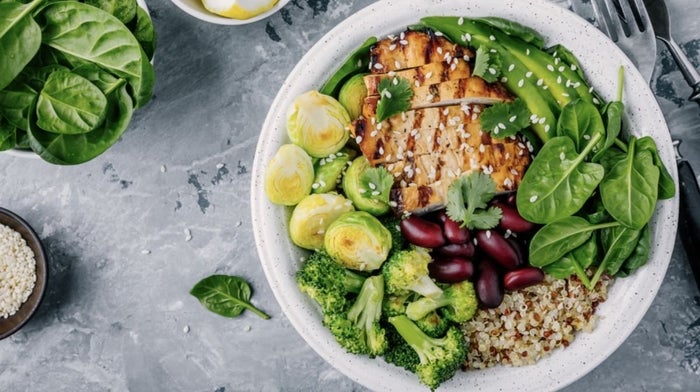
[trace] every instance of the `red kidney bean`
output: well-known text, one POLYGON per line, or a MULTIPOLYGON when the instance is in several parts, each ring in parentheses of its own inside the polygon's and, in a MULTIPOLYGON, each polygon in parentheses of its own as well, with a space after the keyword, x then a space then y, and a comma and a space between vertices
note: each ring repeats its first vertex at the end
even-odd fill
POLYGON ((455 283, 470 279, 474 273, 474 266, 470 259, 457 257, 451 257, 453 258, 438 259, 428 264, 430 275, 433 278, 437 281, 443 283, 455 283))
POLYGON ((534 230, 535 224, 522 218, 515 207, 501 202, 495 202, 491 205, 498 207, 502 210, 502 217, 499 223, 499 227, 504 230, 509 230, 516 233, 525 233, 534 230))
POLYGON ((488 260, 482 260, 479 266, 479 275, 476 281, 475 290, 478 298, 482 305, 488 308, 495 308, 499 306, 503 299, 504 293, 502 282, 496 267, 488 260))
POLYGON ((445 244, 445 239, 442 232, 442 229, 439 224, 431 222, 414 215, 412 215, 407 218, 402 220, 400 225, 401 231, 405 238, 412 244, 423 247, 430 248, 436 248, 445 244))
POLYGON ((517 268, 521 263, 517 253, 506 239, 499 232, 492 230, 481 230, 476 232, 475 237, 477 240, 477 246, 492 259, 501 266, 506 269, 511 270, 517 268))
POLYGON ((465 257, 469 258, 473 256, 475 252, 475 245, 471 242, 461 244, 447 244, 437 248, 434 248, 434 252, 440 255, 445 256, 465 257))
POLYGON ((507 272, 504 276, 503 280, 504 286, 507 290, 517 290, 537 284, 543 281, 544 277, 543 271, 538 268, 530 266, 507 272))
POLYGON ((522 266, 528 264, 528 260, 527 258, 528 254, 526 246, 527 246, 523 241, 516 238, 517 237, 509 236, 506 240, 511 246, 515 252, 518 258, 519 262, 518 266, 522 266))
POLYGON ((456 222, 451 219, 445 214, 445 219, 443 222, 443 233, 446 239, 450 242, 454 244, 463 244, 467 243, 470 239, 470 233, 466 227, 460 227, 460 224, 456 222))

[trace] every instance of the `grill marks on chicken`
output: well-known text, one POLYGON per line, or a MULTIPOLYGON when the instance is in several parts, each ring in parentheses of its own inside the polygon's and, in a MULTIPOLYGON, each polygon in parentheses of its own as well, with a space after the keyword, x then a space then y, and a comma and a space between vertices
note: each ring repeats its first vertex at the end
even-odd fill
POLYGON ((515 190, 519 184, 530 161, 529 149, 520 137, 497 139, 482 131, 478 117, 487 104, 512 100, 503 85, 486 83, 482 78, 471 76, 471 69, 467 61, 472 53, 434 34, 408 31, 399 36, 380 41, 372 48, 370 65, 374 73, 365 77, 369 96, 365 99, 361 117, 353 122, 351 131, 362 152, 373 166, 384 166, 394 177, 394 187, 391 196, 399 212, 418 213, 444 207, 449 185, 462 174, 480 171, 491 175, 500 191, 515 190), (404 77, 410 81, 414 92, 410 110, 379 123, 376 122, 376 106, 379 100, 378 84, 381 78, 404 77))

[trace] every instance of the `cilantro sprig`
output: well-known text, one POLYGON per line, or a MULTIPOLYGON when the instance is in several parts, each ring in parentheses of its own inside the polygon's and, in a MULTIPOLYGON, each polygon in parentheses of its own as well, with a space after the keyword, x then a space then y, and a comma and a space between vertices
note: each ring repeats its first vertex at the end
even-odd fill
POLYGON ((408 79, 400 77, 394 77, 392 78, 385 78, 380 81, 378 86, 378 90, 380 94, 380 99, 377 105, 376 114, 376 118, 379 123, 397 114, 402 113, 410 109, 410 102, 414 94, 408 79))
POLYGON ((459 223, 461 227, 466 227, 469 229, 479 229, 484 230, 493 228, 498 224, 502 216, 502 210, 497 207, 489 207, 488 204, 494 197, 496 193, 496 185, 491 176, 478 172, 462 175, 449 186, 447 196, 447 215, 453 220, 459 223))
POLYGON ((501 62, 496 53, 484 50, 483 47, 479 47, 476 52, 475 63, 472 74, 481 78, 490 83, 497 81, 501 75, 501 62))
POLYGON ((366 198, 375 199, 389 205, 390 199, 390 192, 393 185, 393 177, 387 169, 383 167, 376 167, 365 170, 360 178, 360 187, 362 196, 366 198))
POLYGON ((524 101, 519 98, 511 102, 498 103, 484 109, 480 117, 480 121, 483 129, 494 137, 503 138, 512 136, 531 125, 531 114, 524 101))

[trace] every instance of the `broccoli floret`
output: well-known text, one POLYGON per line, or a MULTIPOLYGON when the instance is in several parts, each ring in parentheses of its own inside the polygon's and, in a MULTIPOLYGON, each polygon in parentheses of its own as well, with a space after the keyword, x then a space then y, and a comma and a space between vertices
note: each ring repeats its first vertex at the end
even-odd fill
POLYGON ((436 297, 442 294, 442 291, 429 276, 428 265, 431 261, 431 258, 427 251, 421 248, 416 248, 409 250, 403 250, 392 254, 382 267, 382 271, 385 281, 387 293, 398 295, 406 294, 409 290, 426 297, 436 297))
POLYGON ((389 346, 383 357, 386 362, 402 367, 411 372, 414 373, 416 368, 420 363, 420 359, 418 355, 396 330, 396 329, 391 323, 386 323, 386 330, 388 345, 389 346))
POLYGON ((406 245, 405 238, 401 232, 400 225, 401 219, 392 214, 388 214, 380 218, 380 222, 388 229, 391 235, 392 241, 392 245, 391 252, 396 252, 404 249, 406 245))
POLYGON ((421 381, 433 390, 438 387, 441 383, 451 379, 466 359, 467 348, 464 336, 457 326, 451 326, 443 338, 433 338, 424 333, 414 322, 404 315, 391 317, 388 320, 411 348, 415 351, 419 358, 419 362, 414 371, 421 381))
POLYGON ((474 287, 472 283, 468 281, 463 281, 451 285, 444 289, 440 296, 433 298, 424 297, 408 304, 406 308, 406 315, 413 320, 418 320, 423 318, 431 312, 440 308, 445 317, 454 322, 459 323, 465 322, 471 319, 474 315, 478 307, 478 302, 474 287))
POLYGON ((340 345, 349 352, 357 354, 364 354, 374 357, 382 354, 386 351, 388 344, 385 331, 380 322, 382 311, 382 303, 384 295, 384 281, 382 275, 376 275, 366 279, 353 305, 345 312, 329 313, 324 317, 324 321, 340 345))
POLYGON ((450 320, 445 317, 441 316, 437 311, 433 311, 424 317, 418 320, 414 321, 416 325, 424 332, 429 336, 435 338, 444 336, 449 328, 453 324, 450 320))
POLYGON ((365 279, 365 277, 345 268, 333 260, 329 255, 324 252, 315 252, 310 255, 296 275, 296 280, 299 288, 317 302, 319 303, 324 313, 335 313, 343 311, 347 306, 347 294, 359 292, 365 279))
POLYGON ((394 316, 405 314, 406 306, 409 302, 413 294, 409 292, 404 294, 398 295, 385 295, 383 303, 383 313, 385 317, 389 317, 394 316))

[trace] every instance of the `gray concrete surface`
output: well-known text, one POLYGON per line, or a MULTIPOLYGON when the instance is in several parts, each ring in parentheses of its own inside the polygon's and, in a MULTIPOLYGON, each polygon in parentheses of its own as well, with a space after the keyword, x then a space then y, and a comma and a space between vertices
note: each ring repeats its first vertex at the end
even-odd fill
MULTIPOLYGON (((267 284, 254 247, 249 208, 249 187, 255 143, 268 107, 291 68, 325 32, 372 0, 292 0, 281 12, 264 21, 240 27, 213 26, 190 17, 166 0, 148 0, 159 37, 156 61, 157 82, 153 101, 138 113, 124 138, 103 156, 78 167, 61 167, 0 154, 0 204, 26 218, 36 228, 51 255, 49 290, 36 316, 17 334, 0 342, 0 391, 286 391, 365 390, 323 361, 298 335, 283 314, 267 284), (249 313, 237 319, 226 319, 205 311, 187 291, 200 279, 213 273, 236 274, 248 279, 254 288, 253 302, 273 316, 266 322, 249 313), (192 241, 186 241, 185 229, 191 230, 192 241)), ((700 391, 700 299, 678 240, 671 265, 656 301, 632 335, 609 359, 566 391, 700 391)), ((690 92, 664 48, 652 84, 674 135, 685 139, 683 150, 700 173, 700 108, 683 100, 690 92)), ((700 2, 693 0, 669 0, 675 36, 697 66, 700 62, 700 2)))

